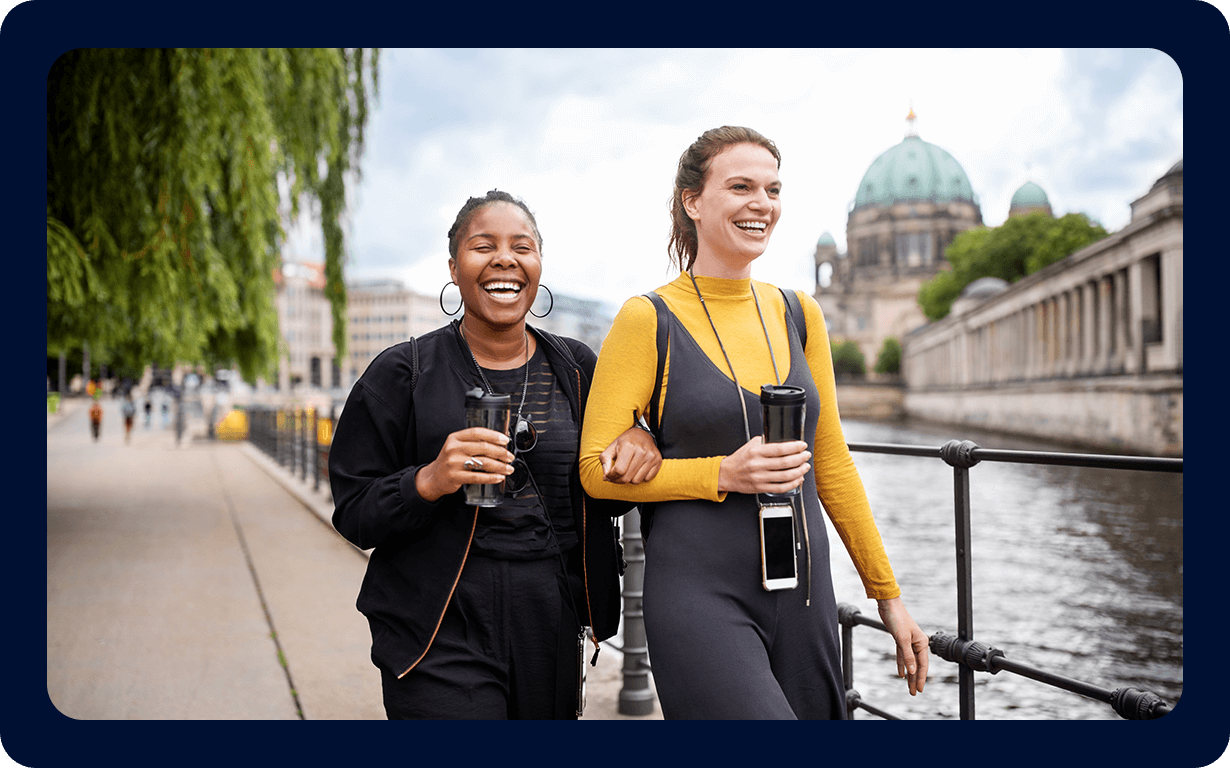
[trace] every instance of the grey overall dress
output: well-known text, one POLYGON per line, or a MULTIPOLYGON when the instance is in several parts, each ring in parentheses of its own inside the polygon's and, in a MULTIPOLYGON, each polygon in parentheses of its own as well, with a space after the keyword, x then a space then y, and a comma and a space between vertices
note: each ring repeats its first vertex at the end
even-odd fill
MULTIPOLYGON (((665 719, 843 719, 845 715, 837 615, 830 572, 829 545, 813 472, 808 472, 796 504, 796 539, 806 547, 798 506, 804 507, 811 550, 810 569, 803 549, 796 550, 799 585, 792 590, 766 591, 762 586, 759 547, 758 503, 755 495, 729 493, 724 501, 685 500, 656 503, 645 519, 644 619, 651 666, 665 719)), ((664 459, 730 455, 746 442, 743 415, 732 378, 714 364, 660 298, 651 294, 661 319, 669 323, 670 363, 659 431, 659 446, 664 459)), ((812 454, 820 400, 793 323, 787 322, 791 367, 783 383, 803 387, 808 393, 805 432, 812 454)), ((763 433, 759 394, 742 390, 752 436, 763 433)))

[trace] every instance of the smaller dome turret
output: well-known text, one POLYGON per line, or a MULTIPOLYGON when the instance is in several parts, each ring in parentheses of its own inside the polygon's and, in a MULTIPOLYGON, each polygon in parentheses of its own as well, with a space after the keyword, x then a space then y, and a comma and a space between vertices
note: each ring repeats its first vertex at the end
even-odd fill
POLYGON ((1014 194, 1010 202, 1009 217, 1028 214, 1037 211, 1043 211, 1049 216, 1054 215, 1048 198, 1044 190, 1038 185, 1031 181, 1027 181, 1014 194))
POLYGON ((1009 287, 1009 283, 1001 278, 989 276, 972 281, 964 288, 958 298, 954 301, 949 316, 956 316, 962 314, 975 306, 992 297, 1001 293, 1009 287))

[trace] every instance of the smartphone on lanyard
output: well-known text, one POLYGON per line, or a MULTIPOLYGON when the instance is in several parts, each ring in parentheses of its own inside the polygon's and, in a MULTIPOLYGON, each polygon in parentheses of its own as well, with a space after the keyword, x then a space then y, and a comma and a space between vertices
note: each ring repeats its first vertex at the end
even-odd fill
POLYGON ((794 516, 794 506, 788 501, 761 504, 759 513, 763 589, 771 591, 795 588, 798 584, 794 516))

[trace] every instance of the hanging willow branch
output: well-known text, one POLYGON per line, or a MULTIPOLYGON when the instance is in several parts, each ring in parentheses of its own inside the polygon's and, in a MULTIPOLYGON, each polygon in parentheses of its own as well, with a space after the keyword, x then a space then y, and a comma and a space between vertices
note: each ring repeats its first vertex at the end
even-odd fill
POLYGON ((48 354, 88 344, 114 361, 139 369, 145 362, 234 364, 250 381, 275 369, 279 343, 273 277, 285 238, 284 226, 300 214, 300 199, 319 201, 337 359, 346 353, 343 216, 347 207, 346 184, 357 180, 369 100, 377 89, 377 53, 360 49, 75 49, 60 57, 48 77, 48 354))

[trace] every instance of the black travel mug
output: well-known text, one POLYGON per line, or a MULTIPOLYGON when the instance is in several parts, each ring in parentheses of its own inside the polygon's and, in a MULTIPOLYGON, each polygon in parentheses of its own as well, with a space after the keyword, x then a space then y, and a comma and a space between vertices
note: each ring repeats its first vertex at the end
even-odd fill
MULTIPOLYGON (((765 443, 782 442, 805 440, 804 429, 806 414, 806 393, 804 389, 789 385, 763 385, 760 396, 763 424, 763 439, 765 443)), ((783 494, 761 494, 765 496, 793 497, 799 495, 799 488, 783 494)))
MULTIPOLYGON (((482 427, 508 435, 511 411, 511 399, 510 395, 488 394, 478 387, 466 392, 466 428, 482 427)), ((505 482, 501 481, 493 484, 463 484, 466 504, 484 507, 498 507, 503 499, 505 482)))

